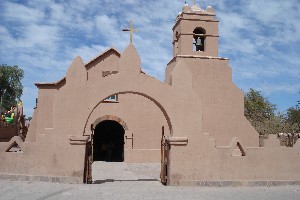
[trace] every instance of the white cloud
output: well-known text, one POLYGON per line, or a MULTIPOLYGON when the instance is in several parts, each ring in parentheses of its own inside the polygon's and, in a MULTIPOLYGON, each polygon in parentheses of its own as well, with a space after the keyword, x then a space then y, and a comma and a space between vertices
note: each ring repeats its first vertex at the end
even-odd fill
POLYGON ((275 85, 273 84, 267 84, 269 83, 262 85, 257 87, 258 90, 263 92, 264 94, 269 95, 273 93, 283 92, 286 93, 298 93, 300 90, 300 83, 293 84, 289 83, 279 83, 275 85))
POLYGON ((220 20, 220 55, 231 59, 231 63, 233 70, 233 78, 236 83, 245 90, 251 87, 262 91, 266 94, 294 93, 296 96, 299 91, 300 61, 299 53, 300 37, 299 15, 300 5, 297 0, 285 1, 274 1, 270 0, 239 2, 234 2, 227 0, 218 3, 219 10, 217 10, 217 15, 220 20))
POLYGON ((112 34, 113 34, 120 31, 118 30, 117 29, 117 20, 112 16, 108 17, 110 16, 105 15, 95 16, 96 25, 98 29, 104 36, 108 37, 112 34))
POLYGON ((89 62, 89 61, 101 52, 102 52, 109 48, 108 46, 94 45, 90 46, 81 46, 77 48, 73 49, 74 48, 69 48, 67 51, 68 56, 72 57, 70 58, 75 58, 76 56, 80 56, 84 62, 85 63, 89 62))
POLYGON ((56 44, 60 39, 59 30, 59 28, 55 26, 41 25, 37 25, 33 24, 35 25, 30 25, 25 27, 23 35, 24 38, 21 39, 21 44, 23 47, 27 47, 31 48, 35 46, 41 46, 48 49, 48 52, 51 48, 55 48, 56 44))
POLYGON ((33 22, 38 22, 44 19, 44 12, 40 10, 37 10, 33 8, 21 4, 10 2, 4 2, 3 7, 3 11, 4 16, 7 20, 16 22, 20 23, 33 22))
POLYGON ((34 48, 37 46, 42 46, 47 49, 52 48, 55 44, 55 43, 59 41, 59 31, 57 27, 50 26, 46 25, 40 25, 30 24, 30 25, 18 28, 20 29, 14 32, 17 36, 12 35, 12 33, 6 28, 8 27, 0 26, 0 31, 1 37, 0 41, 6 44, 8 48, 12 49, 17 48, 18 50, 26 48, 34 48))

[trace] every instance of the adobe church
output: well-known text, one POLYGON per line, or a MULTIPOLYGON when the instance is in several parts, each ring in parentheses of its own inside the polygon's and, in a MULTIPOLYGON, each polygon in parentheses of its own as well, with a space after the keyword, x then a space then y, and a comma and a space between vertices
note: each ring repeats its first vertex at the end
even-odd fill
POLYGON ((263 141, 264 145, 259 145, 259 135, 244 116, 244 94, 232 81, 232 71, 229 65, 229 60, 218 56, 218 22, 213 8, 209 6, 204 10, 196 5, 190 6, 185 4, 176 19, 173 29, 173 57, 166 67, 164 83, 148 75, 141 70, 141 61, 138 53, 131 42, 122 54, 112 47, 87 63, 83 63, 81 57, 76 57, 61 80, 50 83, 36 83, 38 90, 38 99, 26 138, 14 137, 8 142, 0 142, 0 178, 76 183, 87 183, 92 181, 91 170, 93 161, 105 161, 135 163, 161 163, 161 181, 167 185, 234 186, 300 184, 300 145, 298 141, 293 147, 280 146, 279 140, 273 135, 263 141), (19 152, 10 152, 11 147, 21 148, 19 152))

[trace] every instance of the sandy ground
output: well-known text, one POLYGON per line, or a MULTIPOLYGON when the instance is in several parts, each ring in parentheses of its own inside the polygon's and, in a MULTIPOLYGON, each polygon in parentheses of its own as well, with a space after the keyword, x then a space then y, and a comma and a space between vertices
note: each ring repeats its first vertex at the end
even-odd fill
POLYGON ((155 199, 160 200, 166 199, 179 200, 193 200, 197 199, 210 200, 241 200, 245 199, 262 200, 300 200, 300 186, 255 187, 184 187, 164 186, 158 181, 159 173, 159 164, 145 165, 147 164, 138 164, 140 165, 122 163, 118 164, 110 163, 99 163, 93 164, 93 181, 96 183, 87 185, 83 184, 63 184, 39 182, 24 182, 18 181, 0 180, 0 200, 34 200, 85 199, 102 199, 119 200, 123 199, 142 200, 147 199, 151 200, 155 199))

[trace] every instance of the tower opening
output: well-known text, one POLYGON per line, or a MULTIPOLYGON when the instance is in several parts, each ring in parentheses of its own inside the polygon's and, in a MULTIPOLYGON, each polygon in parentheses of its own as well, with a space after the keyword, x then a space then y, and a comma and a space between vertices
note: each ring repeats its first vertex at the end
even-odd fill
POLYGON ((196 51, 204 51, 205 49, 205 36, 206 32, 205 29, 204 29, 200 27, 196 28, 195 28, 193 32, 194 36, 193 37, 194 41, 193 45, 194 43, 193 50, 196 51))
POLYGON ((119 162, 123 162, 124 160, 124 134, 125 132, 123 128, 118 122, 110 120, 106 120, 101 122, 96 126, 96 127, 94 131, 93 142, 93 160, 96 161, 119 162))

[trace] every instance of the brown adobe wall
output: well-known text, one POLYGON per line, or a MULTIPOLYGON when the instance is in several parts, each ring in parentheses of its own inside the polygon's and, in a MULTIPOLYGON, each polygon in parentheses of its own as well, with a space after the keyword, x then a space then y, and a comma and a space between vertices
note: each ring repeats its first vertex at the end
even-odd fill
POLYGON ((107 52, 103 54, 103 55, 96 59, 92 62, 86 65, 87 72, 87 76, 88 84, 92 84, 96 81, 102 78, 109 72, 113 72, 115 73, 119 71, 119 63, 120 55, 115 51, 107 51, 107 52))
POLYGON ((85 146, 81 145, 71 146, 68 138, 57 138, 50 130, 44 135, 37 135, 37 142, 26 142, 22 143, 22 152, 14 153, 16 152, 4 152, 7 147, 7 143, 0 143, 0 159, 5 160, 5 164, 0 164, 0 170, 1 174, 11 174, 31 176, 62 177, 73 177, 79 179, 82 183, 83 179, 83 166, 84 160, 85 146))
MULTIPOLYGON (((1 173, 11 173, 41 176, 58 176, 77 177, 83 180, 84 163, 85 155, 85 143, 89 137, 88 129, 95 120, 105 114, 116 115, 120 115, 128 121, 129 130, 141 132, 137 134, 150 134, 137 137, 142 140, 135 150, 129 150, 125 152, 129 162, 146 162, 150 160, 157 161, 159 150, 152 151, 159 145, 157 141, 161 133, 161 125, 167 122, 166 133, 170 130, 170 135, 179 136, 191 136, 192 134, 201 130, 201 109, 199 102, 199 98, 193 93, 191 89, 182 90, 178 87, 172 87, 142 73, 140 69, 140 63, 139 58, 134 47, 130 45, 123 54, 120 61, 119 73, 104 77, 99 79, 92 84, 87 84, 87 75, 85 67, 81 59, 77 57, 73 62, 68 70, 65 82, 62 86, 58 87, 54 96, 51 89, 43 90, 40 94, 40 99, 37 111, 37 118, 45 117, 47 120, 47 107, 51 104, 42 104, 41 101, 46 101, 48 96, 53 95, 53 127, 36 128, 42 131, 36 131, 36 142, 25 142, 23 146, 23 154, 11 154, 4 152, 5 144, 0 144, 0 159, 6 160, 5 165, 0 164, 0 169, 1 173), (120 105, 125 103, 123 107, 111 111, 108 107, 119 106, 106 104, 108 108, 96 111, 102 106, 101 101, 114 94, 121 94, 120 97, 125 97, 125 101, 120 102, 120 105), (145 121, 137 118, 150 113, 148 122, 144 116, 145 121), (152 124, 162 120, 166 121, 156 127, 152 124), (126 106, 134 108, 131 112, 126 110, 126 106), (140 122, 147 127, 143 127, 136 124, 140 122), (186 104, 192 97, 194 101, 186 104), (140 107, 147 107, 142 112, 140 107), (135 113, 135 118, 131 115, 135 113), (157 154, 152 157, 153 153, 157 154)), ((44 85, 48 84, 39 84, 39 86, 44 85)))
MULTIPOLYGON (((118 102, 104 102, 99 104, 90 117, 87 124, 91 124, 100 117, 108 115, 111 116, 117 116, 123 120, 128 128, 125 132, 125 162, 153 162, 160 163, 160 144, 162 131, 162 127, 165 126, 165 134, 168 135, 170 134, 167 122, 161 110, 150 100, 140 95, 136 94, 127 93, 125 94, 118 94, 118 102), (126 138, 131 138, 133 133, 133 139, 126 139, 126 138), (150 156, 145 156, 147 154, 150 156)), ((91 135, 92 132, 88 126, 85 131, 85 135, 91 135)))
POLYGON ((37 120, 36 134, 41 134, 44 132, 45 128, 53 128, 53 103, 56 92, 57 94, 57 89, 50 86, 43 86, 39 88, 38 93, 38 104, 37 120))
POLYGON ((210 139, 211 137, 207 134, 204 133, 189 139, 187 146, 171 146, 171 172, 169 185, 200 185, 205 183, 208 184, 215 184, 211 186, 221 186, 221 184, 228 182, 238 184, 234 186, 252 186, 251 184, 258 186, 259 181, 263 185, 271 184, 273 182, 283 181, 287 184, 294 182, 300 183, 300 174, 297 172, 300 166, 299 149, 295 148, 281 147, 276 137, 271 137, 266 147, 262 148, 257 147, 253 148, 247 148, 243 146, 245 152, 245 156, 236 156, 232 155, 233 150, 232 146, 215 147, 215 141, 210 139))
POLYGON ((203 131, 209 133, 215 138, 218 145, 225 145, 230 141, 232 137, 238 137, 243 141, 246 146, 258 147, 258 134, 248 121, 244 116, 244 99, 242 91, 239 90, 232 81, 232 72, 230 67, 228 67, 228 60, 225 59, 194 56, 188 56, 184 57, 176 57, 171 61, 166 70, 166 78, 165 82, 170 82, 170 78, 173 70, 181 59, 189 69, 192 76, 192 87, 201 100, 201 106, 203 109, 203 131))

